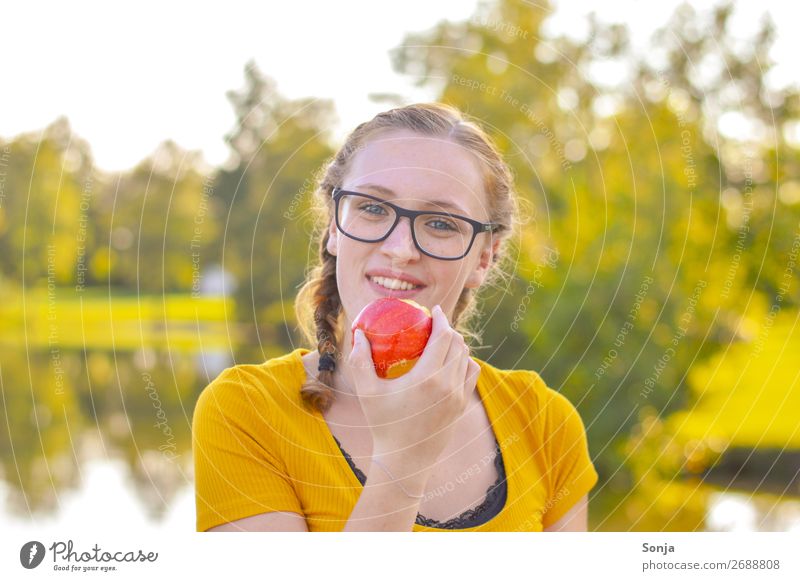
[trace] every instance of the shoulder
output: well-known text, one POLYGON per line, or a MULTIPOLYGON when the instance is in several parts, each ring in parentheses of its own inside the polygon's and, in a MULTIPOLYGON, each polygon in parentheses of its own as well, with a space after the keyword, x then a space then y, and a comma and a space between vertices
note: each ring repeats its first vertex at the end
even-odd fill
POLYGON ((479 380, 484 386, 489 388, 492 396, 511 398, 515 401, 529 405, 534 404, 538 405, 540 401, 547 399, 551 391, 536 371, 525 369, 501 369, 477 358, 473 358, 481 368, 479 380))
POLYGON ((253 412, 273 414, 280 409, 289 409, 300 402, 299 391, 305 376, 301 358, 303 350, 297 349, 291 353, 268 360, 260 364, 239 364, 225 369, 205 387, 198 398, 194 413, 194 424, 204 417, 219 415, 246 416, 253 412))
POLYGON ((525 369, 504 369, 496 367, 491 364, 476 357, 473 357, 474 361, 481 367, 481 377, 494 384, 501 386, 505 385, 512 387, 527 389, 539 389, 545 386, 544 382, 540 376, 536 371, 525 369))
POLYGON ((568 418, 578 417, 578 413, 575 407, 564 395, 548 386, 537 371, 525 369, 500 369, 476 358, 475 361, 481 366, 481 377, 478 381, 483 381, 487 392, 493 400, 503 400, 507 407, 515 407, 523 409, 531 423, 551 427, 563 423, 568 418))

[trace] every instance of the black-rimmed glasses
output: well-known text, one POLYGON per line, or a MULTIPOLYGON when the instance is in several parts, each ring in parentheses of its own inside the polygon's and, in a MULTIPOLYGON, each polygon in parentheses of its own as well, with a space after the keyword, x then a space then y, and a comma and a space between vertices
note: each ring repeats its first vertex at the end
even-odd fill
POLYGON ((479 222, 470 218, 445 212, 409 210, 377 197, 366 194, 344 190, 336 187, 332 191, 332 196, 335 203, 335 216, 337 229, 349 238, 363 242, 380 242, 388 238, 403 216, 410 220, 413 241, 418 250, 428 256, 443 260, 459 260, 468 254, 477 235, 483 232, 495 232, 503 227, 499 224, 479 222))

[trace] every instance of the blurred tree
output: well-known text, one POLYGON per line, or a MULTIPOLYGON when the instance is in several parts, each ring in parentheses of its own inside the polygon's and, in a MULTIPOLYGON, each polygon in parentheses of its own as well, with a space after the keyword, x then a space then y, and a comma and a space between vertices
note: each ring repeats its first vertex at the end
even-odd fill
POLYGON ((232 91, 228 94, 237 118, 236 126, 227 138, 232 150, 230 169, 221 169, 217 177, 219 197, 226 205, 221 264, 240 281, 236 295, 240 320, 255 331, 241 347, 239 355, 245 359, 259 359, 279 354, 296 345, 299 338, 292 332, 295 325, 293 305, 298 286, 302 283, 308 262, 316 260, 316 248, 309 248, 309 236, 316 226, 310 211, 317 172, 333 154, 329 133, 334 121, 331 102, 312 98, 288 100, 278 94, 273 81, 264 76, 251 61, 245 68, 245 86, 239 91, 232 91))
POLYGON ((74 280, 77 255, 81 243, 77 236, 82 191, 93 178, 91 154, 87 144, 72 134, 68 121, 62 116, 38 134, 32 133, 21 135, 7 143, 0 143, 0 150, 3 154, 3 196, 0 202, 0 274, 17 284, 32 285, 48 283, 55 285, 67 284, 74 280))
MULTIPOLYGON (((538 369, 552 387, 565 393, 577 406, 587 424, 591 451, 601 474, 601 485, 595 491, 596 522, 613 528, 627 521, 605 518, 613 514, 625 514, 652 500, 653 490, 642 477, 641 464, 657 462, 657 456, 631 457, 631 437, 643 424, 685 407, 691 398, 685 385, 688 369, 741 337, 742 302, 754 293, 778 288, 799 219, 795 149, 788 152, 793 161, 783 168, 785 141, 775 135, 797 120, 797 91, 767 87, 772 29, 768 20, 743 49, 730 32, 731 7, 725 4, 701 15, 684 6, 655 37, 652 49, 635 55, 624 26, 603 24, 590 15, 585 38, 547 38, 544 24, 551 11, 547 4, 500 0, 482 3, 468 22, 443 22, 428 32, 409 35, 393 53, 394 68, 439 91, 441 100, 459 107, 486 124, 514 168, 520 195, 532 209, 513 250, 517 277, 506 293, 490 294, 484 304, 486 350, 497 365, 538 369), (759 131, 743 140, 725 132, 735 105, 759 131), (743 189, 752 193, 752 214, 743 219, 743 189), (777 186, 781 171, 792 181, 777 186), (787 203, 777 212, 780 192, 787 203)), ((672 530, 692 530, 702 525, 702 503, 687 503, 669 524, 672 530)), ((646 530, 659 529, 661 509, 669 513, 677 505, 668 503, 634 526, 646 530)), ((797 288, 787 294, 784 305, 797 305, 797 288)), ((678 500, 685 490, 663 496, 678 500)))
POLYGON ((198 153, 184 151, 172 141, 166 141, 149 157, 130 171, 110 176, 99 185, 94 208, 97 244, 91 256, 90 269, 94 281, 117 288, 125 292, 147 293, 190 292, 194 290, 206 267, 212 264, 219 233, 217 212, 213 200, 213 185, 198 153))
POLYGON ((0 413, 7 425, 0 433, 0 471, 3 481, 9 488, 7 510, 18 516, 28 516, 32 513, 48 514, 57 510, 64 491, 78 487, 79 483, 81 450, 75 438, 86 428, 85 417, 78 412, 78 399, 75 394, 75 375, 79 362, 76 356, 55 348, 50 353, 36 352, 21 356, 18 352, 7 349, 0 350, 0 413))
MULTIPOLYGON (((500 366, 534 368, 575 403, 584 418, 601 480, 592 497, 592 526, 613 530, 695 530, 703 527, 710 492, 702 476, 729 447, 796 445, 791 415, 771 418, 758 406, 783 394, 793 402, 798 390, 790 356, 800 343, 793 324, 798 314, 797 256, 800 245, 800 100, 796 88, 776 86, 772 78, 773 25, 766 19, 752 38, 739 40, 731 32, 732 3, 701 12, 682 5, 644 53, 631 48, 626 27, 588 19, 585 36, 553 37, 546 34, 549 5, 515 0, 483 1, 468 22, 443 22, 425 33, 410 35, 392 54, 395 67, 486 124, 512 165, 527 218, 512 247, 513 280, 489 290, 484 299, 483 344, 475 354, 500 366)), ((213 170, 169 140, 131 171, 106 174, 93 169, 90 149, 61 118, 41 132, 0 143, 4 177, 0 211, 0 279, 7 313, 22 321, 24 292, 40 286, 43 308, 27 313, 26 332, 43 336, 48 301, 59 299, 60 333, 66 333, 65 286, 110 287, 113 293, 219 292, 211 282, 217 264, 235 279, 236 319, 251 330, 236 358, 259 361, 297 346, 293 305, 297 289, 318 251, 307 243, 316 225, 310 211, 316 179, 335 150, 329 133, 334 121, 331 103, 311 98, 289 101, 252 61, 244 68, 245 86, 228 94, 238 121, 226 137, 232 154, 224 167, 213 170)), ((143 364, 96 349, 82 354, 58 352, 66 373, 65 392, 56 391, 53 353, 0 357, 5 409, 16 442, 2 439, 4 478, 20 491, 18 507, 53 506, 56 491, 40 486, 50 473, 57 487, 74 482, 63 418, 94 419, 124 457, 149 504, 175 491, 178 470, 155 451, 169 439, 151 425, 152 401, 141 383, 143 364), (107 390, 115 382, 128 391, 107 390)), ((187 358, 147 367, 172 425, 177 450, 189 450, 189 411, 181 404, 203 386, 187 358)), ((374 98, 395 105, 397 95, 377 94, 374 98)), ((17 328, 0 318, 4 332, 17 328)))

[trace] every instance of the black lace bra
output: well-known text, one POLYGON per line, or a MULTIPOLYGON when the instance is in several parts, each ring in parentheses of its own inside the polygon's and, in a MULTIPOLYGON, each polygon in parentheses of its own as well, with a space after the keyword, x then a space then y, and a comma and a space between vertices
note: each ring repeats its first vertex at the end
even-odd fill
MULTIPOLYGON (((507 493, 507 483, 502 455, 499 445, 495 442, 496 457, 495 464, 498 474, 498 480, 487 489, 485 500, 479 505, 466 511, 455 517, 443 522, 417 514, 416 523, 427 527, 445 529, 459 529, 477 526, 489 521, 500 512, 506 503, 507 493)), ((366 484, 366 475, 356 466, 351 457, 342 447, 339 441, 334 437, 336 443, 362 486, 366 484)))

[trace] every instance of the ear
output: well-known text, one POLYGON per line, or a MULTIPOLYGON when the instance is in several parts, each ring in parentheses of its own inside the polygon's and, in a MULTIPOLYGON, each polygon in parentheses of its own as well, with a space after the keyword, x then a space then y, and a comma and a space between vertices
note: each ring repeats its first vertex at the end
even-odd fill
POLYGON ((494 257, 498 254, 501 239, 493 235, 490 243, 486 243, 481 250, 478 263, 469 275, 465 283, 465 288, 477 288, 483 283, 493 263, 494 257))
POLYGON ((331 220, 329 227, 329 236, 327 241, 326 248, 329 254, 336 256, 338 251, 338 230, 335 225, 334 220, 331 220))

